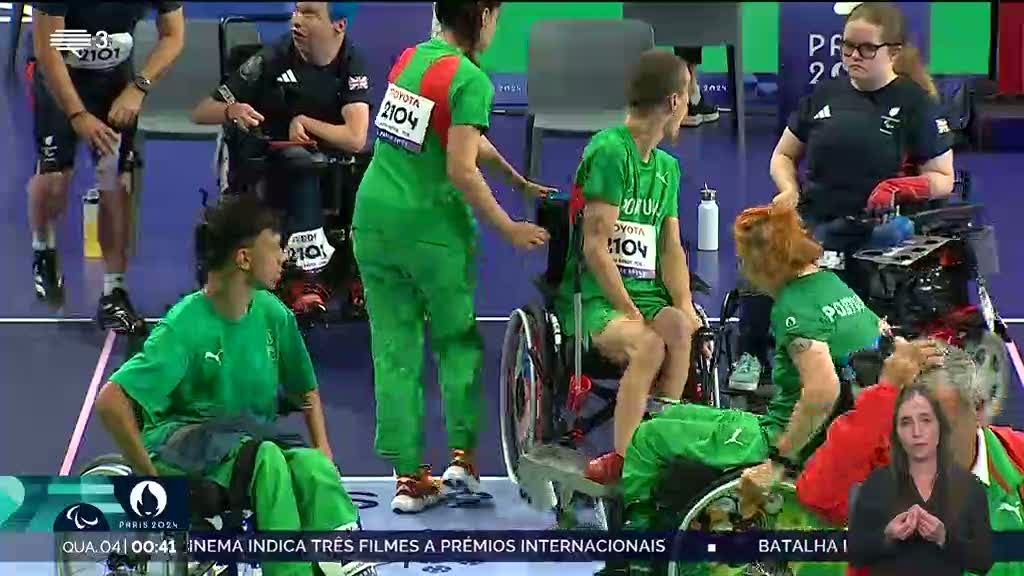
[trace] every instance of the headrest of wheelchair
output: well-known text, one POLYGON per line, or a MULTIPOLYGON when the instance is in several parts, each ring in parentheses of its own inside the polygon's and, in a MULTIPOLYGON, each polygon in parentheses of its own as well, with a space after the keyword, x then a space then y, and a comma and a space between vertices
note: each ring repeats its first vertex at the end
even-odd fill
POLYGON ((538 199, 537 204, 537 225, 543 227, 553 236, 560 236, 568 231, 569 225, 569 207, 570 203, 568 198, 556 196, 549 196, 538 199))

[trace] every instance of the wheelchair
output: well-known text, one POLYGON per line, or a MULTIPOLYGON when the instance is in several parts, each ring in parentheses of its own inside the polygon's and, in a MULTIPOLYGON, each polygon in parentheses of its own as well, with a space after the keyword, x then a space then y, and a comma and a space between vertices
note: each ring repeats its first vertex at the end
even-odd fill
MULTIPOLYGON (((569 272, 574 275, 577 319, 582 269, 582 213, 577 213, 571 225, 569 198, 549 197, 539 201, 537 209, 538 223, 550 232, 546 271, 534 282, 542 297, 541 302, 514 309, 506 326, 500 362, 501 418, 500 424, 503 456, 508 477, 520 486, 520 495, 530 500, 532 491, 520 483, 520 463, 525 454, 533 451, 542 456, 556 447, 563 448, 559 454, 548 454, 550 458, 575 461, 577 471, 586 464, 579 450, 589 432, 610 420, 614 413, 618 381, 625 369, 606 360, 593 348, 586 349, 578 328, 571 343, 564 338, 560 322, 554 311, 554 303, 566 272, 567 258, 571 249, 576 256, 577 268, 569 272), (585 409, 586 400, 594 398, 600 406, 593 410, 585 409)), ((717 372, 711 360, 700 352, 707 346, 714 347, 714 333, 704 309, 694 301, 693 306, 702 324, 695 335, 690 375, 684 391, 685 400, 717 406, 719 402, 717 372)), ((571 493, 556 494, 552 485, 547 496, 562 521, 571 522, 567 507, 571 493)), ((614 499, 614 493, 590 482, 588 494, 597 498, 603 507, 605 498, 614 499)), ((691 291, 709 295, 710 287, 691 272, 691 291)), ((659 402, 651 400, 652 409, 657 409, 659 402)))
MULTIPOLYGON (((339 310, 297 318, 304 328, 333 321, 366 320, 366 313, 362 287, 351 244, 351 226, 356 192, 372 157, 371 151, 349 154, 320 151, 291 143, 274 141, 262 135, 259 130, 247 131, 229 123, 224 126, 217 145, 216 160, 219 194, 254 194, 279 211, 283 210, 280 191, 296 178, 315 178, 322 196, 326 241, 330 246, 311 246, 302 255, 290 250, 289 260, 322 259, 328 248, 334 251, 325 268, 317 273, 322 283, 330 287, 332 294, 341 295, 339 310)), ((220 25, 220 58, 222 79, 262 48, 262 44, 239 44, 228 49, 226 38, 231 23, 288 21, 288 16, 230 16, 222 19, 220 25)), ((203 244, 203 231, 200 225, 195 234, 197 283, 201 286, 205 280, 206 271, 202 262, 203 244)), ((286 287, 289 279, 302 274, 300 267, 288 265, 281 286, 286 287)), ((282 287, 278 295, 287 300, 289 296, 282 287)), ((202 204, 206 205, 209 195, 203 190, 202 204)))
MULTIPOLYGON (((1005 343, 1010 342, 1009 335, 991 300, 986 278, 998 271, 994 228, 978 223, 983 205, 970 202, 971 178, 969 172, 957 171, 952 199, 897 206, 888 214, 847 219, 843 234, 861 238, 859 245, 881 224, 900 214, 913 223, 914 235, 895 246, 869 246, 846 252, 829 245, 819 265, 846 274, 867 306, 879 316, 887 319, 895 334, 909 339, 933 337, 975 353, 975 361, 989 369, 1006 383, 1010 376, 1005 343)), ((738 358, 735 349, 737 324, 725 322, 735 314, 741 289, 734 289, 726 295, 721 307, 722 332, 719 363, 728 373, 738 358)), ((743 394, 726 390, 730 398, 743 394)))
MULTIPOLYGON (((73 561, 64 554, 62 543, 74 537, 69 534, 56 534, 57 576, 93 576, 99 567, 106 574, 121 576, 243 576, 258 573, 258 564, 219 565, 214 561, 191 561, 183 551, 187 550, 187 532, 145 533, 146 538, 174 541, 173 549, 179 553, 156 559, 146 554, 129 554, 111 553, 102 563, 73 561)), ((222 531, 232 533, 253 533, 256 523, 248 488, 254 473, 256 453, 261 441, 249 440, 239 451, 231 477, 231 486, 227 489, 212 481, 196 476, 187 476, 189 499, 191 532, 222 531)), ((118 452, 99 456, 82 466, 78 475, 82 477, 109 476, 131 476, 135 474, 125 458, 118 452)), ((303 409, 281 393, 278 402, 278 416, 285 417, 303 409)), ((363 569, 350 575, 377 576, 373 565, 365 565, 363 569)), ((139 406, 133 403, 138 426, 141 431, 143 423, 139 406)), ((317 565, 313 573, 322 575, 317 565)))

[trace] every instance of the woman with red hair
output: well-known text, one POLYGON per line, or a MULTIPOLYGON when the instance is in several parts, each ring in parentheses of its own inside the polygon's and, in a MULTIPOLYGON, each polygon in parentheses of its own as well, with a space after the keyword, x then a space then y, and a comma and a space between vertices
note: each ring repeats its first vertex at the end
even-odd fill
MULTIPOLYGON (((638 427, 626 452, 621 486, 630 528, 649 529, 655 509, 653 492, 671 461, 683 459, 722 470, 739 466, 756 464, 743 474, 748 487, 766 488, 783 473, 786 464, 803 462, 820 442, 819 434, 833 417, 840 390, 838 371, 853 353, 877 346, 881 331, 881 321, 835 273, 815 265, 824 250, 805 229, 794 208, 765 206, 747 209, 735 220, 734 237, 743 273, 759 289, 774 296, 771 329, 778 344, 773 375, 776 393, 764 416, 737 410, 724 410, 693 404, 675 404, 638 427)), ((684 485, 688 479, 681 478, 663 485, 684 485)))

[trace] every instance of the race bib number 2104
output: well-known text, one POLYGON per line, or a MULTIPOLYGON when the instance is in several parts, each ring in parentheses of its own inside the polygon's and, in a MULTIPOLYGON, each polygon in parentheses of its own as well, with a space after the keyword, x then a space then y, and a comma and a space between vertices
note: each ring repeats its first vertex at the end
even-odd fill
POLYGON ((393 84, 389 85, 380 110, 374 123, 378 129, 378 136, 398 146, 414 152, 420 152, 425 139, 431 113, 435 103, 424 97, 399 87, 393 84))
POLYGON ((621 221, 617 221, 608 242, 608 249, 620 272, 625 277, 644 279, 651 279, 656 277, 657 269, 657 233, 654 225, 646 224, 640 224, 621 221))

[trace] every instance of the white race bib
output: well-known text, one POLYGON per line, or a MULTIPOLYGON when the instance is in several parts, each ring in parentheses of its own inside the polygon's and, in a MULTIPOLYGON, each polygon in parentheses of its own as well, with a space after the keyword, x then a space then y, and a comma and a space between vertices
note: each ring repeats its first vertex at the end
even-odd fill
POLYGON ((609 252, 623 276, 635 278, 651 279, 656 277, 657 247, 657 234, 654 225, 617 221, 608 244, 609 252))
POLYGON ((420 152, 424 142, 432 110, 435 105, 433 101, 399 87, 390 83, 375 122, 380 137, 398 146, 414 152, 420 152))
POLYGON ((288 259, 304 272, 317 272, 327 265, 335 251, 334 247, 329 242, 322 227, 315 230, 293 233, 288 240, 288 259))
POLYGON ((115 34, 97 34, 93 39, 93 46, 89 48, 70 51, 65 53, 65 62, 67 66, 78 69, 105 70, 113 68, 127 61, 131 57, 134 40, 130 33, 117 33, 115 34))
POLYGON ((845 259, 843 254, 839 252, 826 250, 817 263, 819 267, 831 270, 845 270, 845 259))

